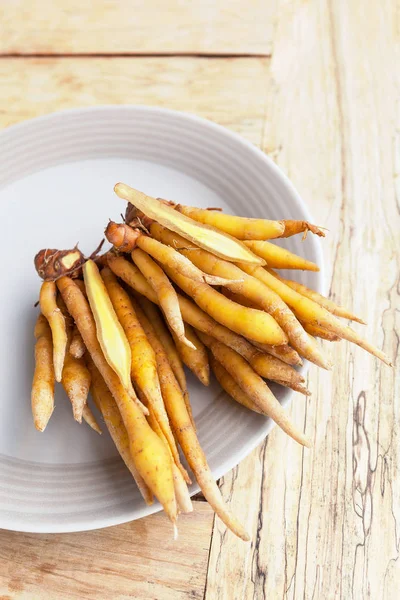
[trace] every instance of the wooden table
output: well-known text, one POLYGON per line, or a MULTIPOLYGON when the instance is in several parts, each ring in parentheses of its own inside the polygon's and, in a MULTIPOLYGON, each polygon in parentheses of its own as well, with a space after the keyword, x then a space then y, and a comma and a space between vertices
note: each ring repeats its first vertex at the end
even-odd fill
MULTIPOLYGON (((263 149, 286 171, 310 207, 316 223, 329 229, 324 246, 330 294, 366 317, 365 336, 397 360, 400 330, 399 276, 400 188, 399 64, 400 6, 390 0, 366 3, 361 0, 222 0, 162 1, 2 0, 0 7, 0 123, 2 127, 62 108, 100 104, 151 104, 192 112, 227 126, 263 149)), ((246 515, 253 542, 246 545, 227 532, 206 503, 197 500, 194 514, 181 519, 179 543, 170 541, 162 514, 129 524, 84 534, 32 535, 0 532, 0 600, 127 599, 170 600, 325 599, 398 599, 400 591, 400 507, 399 370, 387 368, 356 347, 341 342, 328 348, 335 365, 332 373, 310 368, 309 382, 312 398, 295 397, 290 413, 314 440, 313 450, 304 450, 276 429, 261 446, 220 482, 223 495, 237 514, 246 515)))

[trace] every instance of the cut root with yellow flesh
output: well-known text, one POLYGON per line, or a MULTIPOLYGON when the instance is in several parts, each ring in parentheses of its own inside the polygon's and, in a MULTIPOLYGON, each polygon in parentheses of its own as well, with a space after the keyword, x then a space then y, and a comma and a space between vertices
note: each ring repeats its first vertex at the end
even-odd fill
POLYGON ((255 255, 243 244, 235 238, 225 234, 216 228, 202 224, 178 212, 166 203, 134 189, 123 183, 118 183, 114 188, 115 193, 120 197, 131 203, 151 219, 155 220, 169 229, 181 235, 186 239, 222 258, 235 262, 242 261, 251 264, 265 265, 263 260, 255 255))
MULTIPOLYGON (((92 260, 88 260, 83 267, 83 271, 85 286, 89 302, 96 324, 97 337, 104 355, 108 363, 118 376, 125 388, 134 400, 139 402, 133 390, 130 376, 131 366, 131 350, 127 339, 123 329, 118 319, 97 266, 92 260)), ((146 413, 147 409, 141 405, 142 410, 146 413)))

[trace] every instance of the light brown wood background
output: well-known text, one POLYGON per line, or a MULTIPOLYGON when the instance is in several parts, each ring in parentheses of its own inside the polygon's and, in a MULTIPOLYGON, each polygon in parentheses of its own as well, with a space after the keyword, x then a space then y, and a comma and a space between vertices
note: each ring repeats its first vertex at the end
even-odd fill
POLYGON ((236 131, 267 152, 288 174, 310 207, 316 222, 330 230, 324 243, 328 283, 332 296, 367 318, 366 336, 393 357, 396 366, 391 370, 353 346, 333 344, 329 350, 335 366, 330 374, 310 368, 311 399, 296 397, 289 412, 314 440, 313 450, 303 450, 277 430, 221 482, 222 491, 234 511, 243 516, 253 536, 252 544, 243 544, 226 531, 205 503, 197 500, 195 513, 182 520, 179 543, 171 543, 161 514, 130 524, 86 534, 39 536, 0 532, 0 600, 110 599, 185 600, 309 599, 396 600, 400 597, 400 411, 398 354, 400 330, 399 274, 400 260, 400 160, 399 69, 400 5, 393 0, 255 0, 133 1, 2 0, 0 7, 0 126, 63 108, 109 103, 153 104, 197 113, 236 131))

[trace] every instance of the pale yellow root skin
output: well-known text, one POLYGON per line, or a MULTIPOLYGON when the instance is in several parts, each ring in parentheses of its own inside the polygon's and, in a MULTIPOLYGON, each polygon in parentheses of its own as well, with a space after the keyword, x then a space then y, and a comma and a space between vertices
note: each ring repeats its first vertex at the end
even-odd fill
POLYGON ((367 324, 363 320, 352 313, 345 308, 337 304, 315 291, 310 289, 303 285, 297 282, 282 278, 275 273, 270 272, 281 280, 284 283, 300 294, 312 300, 321 306, 325 308, 334 315, 363 324, 367 324))
POLYGON ((91 382, 90 374, 86 366, 84 357, 77 359, 72 356, 70 352, 67 352, 65 358, 62 376, 62 384, 67 395, 72 405, 73 415, 75 420, 80 423, 82 422, 83 411, 86 404, 91 382))
POLYGON ((32 386, 31 397, 31 402, 34 425, 37 430, 43 432, 47 425, 54 409, 54 394, 55 378, 53 364, 53 347, 51 330, 47 320, 41 313, 36 322, 34 333, 36 339, 35 350, 35 368, 32 386))
POLYGON ((235 381, 222 365, 220 364, 211 353, 210 360, 211 368, 218 382, 223 389, 231 398, 248 409, 262 415, 266 416, 260 408, 242 389, 235 381))
POLYGON ((316 337, 332 342, 340 341, 341 339, 340 337, 324 328, 314 325, 308 324, 303 322, 302 324, 306 332, 314 337, 316 337))
POLYGON ((102 431, 89 405, 85 404, 82 415, 83 420, 96 432, 101 435, 102 431))
POLYGON ((178 284, 181 289, 193 299, 200 308, 218 322, 235 332, 251 340, 277 345, 287 343, 287 339, 286 335, 270 314, 268 314, 260 310, 251 309, 237 304, 231 301, 208 285, 195 282, 176 273, 168 271, 168 275, 178 284))
MULTIPOLYGON (((116 256, 110 255, 108 258, 108 263, 113 273, 119 277, 140 295, 138 302, 155 329, 158 337, 162 343, 167 353, 169 362, 173 372, 182 390, 187 408, 190 415, 193 426, 195 426, 187 390, 186 378, 182 362, 180 358, 173 340, 158 311, 154 304, 158 304, 158 298, 153 289, 137 267, 129 262, 121 256, 116 256)), ((180 304, 183 297, 179 296, 180 304)))
MULTIPOLYGON (((244 356, 253 348, 252 344, 244 338, 217 322, 189 299, 178 294, 181 311, 185 321, 200 331, 212 336, 244 356)), ((153 290, 137 268, 122 257, 117 257, 108 260, 112 270, 136 292, 145 297, 138 300, 157 332, 157 336, 161 339, 156 316, 160 319, 159 313, 152 303, 157 303, 157 297, 153 290)), ((268 345, 257 344, 260 350, 278 358, 290 365, 302 365, 300 357, 293 349, 286 345, 273 347, 268 345)), ((170 348, 162 341, 170 359, 171 355, 170 348)), ((175 350, 172 340, 169 338, 175 350)), ((162 324, 164 331, 166 327, 162 324)), ((171 365, 175 373, 175 368, 171 365)))
POLYGON ((193 512, 193 507, 188 488, 186 483, 180 471, 174 463, 173 464, 174 484, 178 507, 180 512, 186 514, 193 512))
POLYGON ((65 319, 60 309, 57 304, 57 288, 55 282, 43 282, 41 287, 39 301, 41 311, 48 321, 51 329, 53 344, 53 360, 55 376, 57 382, 61 381, 64 359, 66 353, 67 343, 67 335, 65 319))
POLYGON ((204 320, 198 320, 202 332, 207 334, 234 350, 249 362, 257 373, 262 377, 279 383, 309 396, 308 390, 303 385, 305 378, 291 366, 279 359, 258 349, 248 341, 233 333, 219 325, 215 326, 210 325, 206 328, 204 320))
POLYGON ((92 379, 92 384, 91 391, 93 399, 98 409, 102 415, 107 428, 120 455, 133 477, 146 503, 150 506, 153 502, 153 495, 141 476, 130 453, 130 447, 128 434, 117 405, 112 395, 106 385, 98 370, 90 358, 88 364, 92 379))
POLYGON ((328 330, 342 338, 354 343, 381 360, 387 365, 392 366, 392 364, 386 355, 381 351, 363 339, 351 328, 342 324, 334 315, 315 302, 303 296, 283 282, 273 274, 264 268, 249 268, 245 264, 244 269, 258 278, 280 295, 284 302, 292 308, 298 318, 303 321, 312 325, 316 325, 328 330))
POLYGON ((288 435, 301 444, 308 447, 311 445, 310 440, 299 430, 292 423, 287 414, 261 377, 255 372, 251 365, 237 353, 209 336, 199 333, 200 338, 207 347, 209 347, 214 356, 223 366, 241 388, 263 412, 275 421, 288 435))
MULTIPOLYGON (((300 356, 291 346, 287 345, 273 346, 266 344, 262 344, 252 341, 251 343, 264 353, 269 354, 281 360, 289 365, 296 366, 302 366, 303 362, 300 356)), ((254 308, 257 305, 249 299, 240 294, 234 293, 227 289, 223 289, 223 294, 231 300, 248 307, 254 308)))
MULTIPOLYGON (((174 486, 179 512, 184 513, 189 513, 193 511, 193 507, 186 482, 181 472, 174 462, 173 464, 174 486)), ((160 438, 164 440, 165 444, 168 446, 167 441, 151 409, 147 419, 150 425, 160 438)))
MULTIPOLYGON (((159 377, 164 400, 171 423, 180 445, 204 495, 211 506, 231 531, 244 540, 249 540, 249 536, 242 526, 226 507, 218 487, 207 464, 206 458, 198 440, 187 410, 181 389, 172 371, 164 348, 152 327, 147 319, 141 323, 156 354, 159 377)), ((139 321, 142 316, 138 313, 139 321)))
POLYGON ((175 334, 172 334, 179 354, 184 364, 193 372, 203 385, 208 386, 210 382, 210 370, 207 351, 204 345, 200 340, 191 326, 187 324, 185 326, 185 336, 192 342, 194 349, 190 348, 185 344, 176 338, 175 334))
MULTIPOLYGON (((223 285, 227 282, 222 278, 214 277, 202 272, 189 260, 172 247, 161 243, 157 240, 146 235, 143 235, 137 238, 137 247, 141 249, 151 256, 160 263, 172 269, 176 270, 183 275, 193 280, 207 283, 210 285, 223 285)), ((186 246, 191 244, 186 241, 186 246)))
POLYGON ((273 346, 265 344, 260 344, 252 342, 253 345, 263 352, 270 355, 275 357, 281 360, 287 364, 293 366, 302 366, 303 362, 300 356, 291 346, 287 345, 277 346, 273 346))
POLYGON ((185 331, 182 317, 176 292, 170 281, 165 273, 153 259, 139 248, 135 248, 131 253, 132 259, 142 273, 153 288, 157 295, 160 306, 171 329, 179 340, 190 348, 194 348, 192 343, 185 336, 185 331))
POLYGON ((273 221, 269 220, 248 218, 233 216, 217 211, 196 208, 182 205, 179 205, 175 208, 187 216, 201 223, 213 226, 240 240, 262 240, 276 238, 283 234, 285 228, 281 221, 273 221))
MULTIPOLYGON (((243 265, 243 270, 231 263, 217 258, 208 252, 198 249, 190 252, 190 257, 194 264, 206 272, 233 280, 226 288, 235 293, 241 294, 257 305, 269 314, 287 335, 292 346, 303 356, 323 368, 330 368, 329 363, 322 355, 317 345, 310 340, 303 328, 293 313, 276 293, 256 278, 248 274, 247 266, 243 265)), ((182 241, 174 234, 157 225, 152 225, 151 231, 164 242, 173 243, 175 239, 178 244, 182 241)), ((186 250, 180 250, 185 256, 189 254, 186 250)), ((254 308, 245 307, 244 309, 255 311, 254 308)), ((254 341, 262 341, 258 339, 254 341)))
POLYGON ((81 358, 85 354, 86 348, 84 344, 83 340, 76 326, 74 324, 71 336, 71 342, 69 347, 69 351, 72 356, 77 359, 81 358))
POLYGON ((314 271, 319 271, 318 265, 272 243, 265 241, 249 240, 244 242, 251 251, 265 260, 268 267, 280 269, 290 269, 314 271))
POLYGON ((100 272, 117 316, 123 328, 131 349, 131 376, 136 385, 143 393, 148 403, 152 408, 170 448, 175 461, 180 464, 178 451, 165 408, 161 392, 157 371, 157 367, 155 354, 138 319, 133 305, 133 301, 119 283, 110 269, 106 267, 100 272))
POLYGON ((171 460, 169 451, 148 424, 142 411, 127 393, 118 376, 108 364, 102 352, 96 333, 96 325, 88 304, 84 296, 71 278, 63 277, 56 282, 69 311, 75 321, 89 353, 116 402, 128 434, 131 455, 140 474, 154 495, 158 498, 171 521, 175 524, 177 516, 177 510, 171 460))
MULTIPOLYGON (((165 323, 159 310, 154 306, 153 301, 148 300, 149 296, 143 297, 138 297, 139 304, 146 316, 150 321, 168 356, 168 359, 174 374, 183 392, 187 392, 187 383, 183 364, 173 339, 165 323)), ((141 278, 143 276, 139 274, 141 278)))
POLYGON ((310 395, 308 390, 304 385, 304 377, 292 367, 277 358, 259 351, 253 347, 243 354, 242 355, 253 368, 257 374, 266 379, 277 382, 285 386, 301 392, 306 395, 310 395))

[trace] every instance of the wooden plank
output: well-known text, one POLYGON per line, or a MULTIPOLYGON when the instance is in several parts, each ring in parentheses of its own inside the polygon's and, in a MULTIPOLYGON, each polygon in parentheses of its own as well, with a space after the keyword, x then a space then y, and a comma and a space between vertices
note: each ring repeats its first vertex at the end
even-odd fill
MULTIPOLYGON (((295 398, 290 412, 295 421, 314 437, 314 449, 306 452, 275 430, 265 443, 224 480, 223 490, 240 516, 246 517, 253 534, 253 545, 245 545, 226 532, 219 521, 215 524, 206 592, 206 600, 276 598, 295 599, 327 598, 332 599, 397 598, 400 581, 399 541, 400 497, 400 448, 398 436, 400 371, 381 364, 361 350, 344 342, 330 346, 330 354, 335 366, 332 374, 310 368, 311 399, 295 398)), ((330 229, 324 244, 328 278, 333 296, 365 316, 369 326, 355 328, 397 360, 400 330, 398 289, 399 257, 399 182, 400 150, 397 107, 398 91, 396 8, 392 2, 369 4, 366 11, 363 1, 310 2, 281 0, 279 10, 268 91, 264 147, 287 172, 311 208, 317 223, 330 229)))
POLYGON ((125 525, 88 532, 58 535, 24 534, 0 530, 0 599, 5 600, 69 600, 73 599, 120 600, 131 598, 137 600, 178 600, 203 598, 213 516, 211 508, 205 502, 196 502, 194 513, 180 517, 178 542, 173 540, 171 526, 164 514, 159 513, 125 525))
POLYGON ((271 40, 273 32, 276 0, 248 0, 244 6, 242 0, 194 0, 190 2, 155 0, 119 0, 115 3, 108 0, 99 0, 92 2, 77 0, 2 0, 0 7, 1 34, 0 39, 0 54, 122 54, 231 54, 268 55, 271 51, 271 40))
POLYGON ((255 81, 264 81, 268 68, 268 59, 229 59, 149 58, 139 60, 131 58, 99 58, 88 60, 77 58, 31 58, 27 59, 1 59, 0 64, 0 126, 4 127, 25 119, 68 108, 106 104, 129 104, 156 105, 191 112, 215 121, 244 135, 252 142, 260 144, 265 112, 265 95, 251 92, 255 81))

